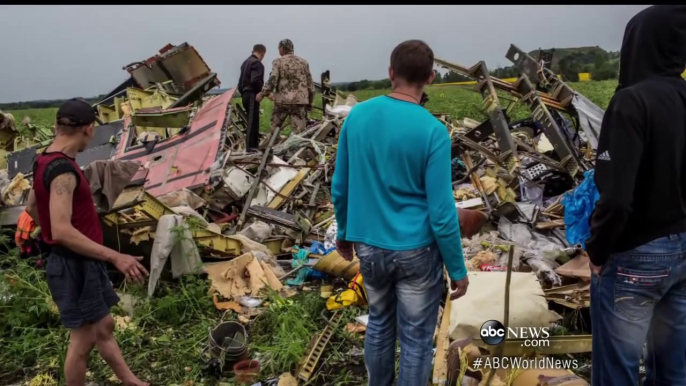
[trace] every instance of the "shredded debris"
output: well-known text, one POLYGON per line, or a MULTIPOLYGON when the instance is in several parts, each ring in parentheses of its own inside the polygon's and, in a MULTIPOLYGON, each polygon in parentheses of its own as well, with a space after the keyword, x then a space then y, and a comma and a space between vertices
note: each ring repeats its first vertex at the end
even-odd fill
MULTIPOLYGON (((338 139, 343 122, 359 100, 332 87, 328 70, 320 76, 321 108, 307 120, 306 130, 290 136, 286 126, 260 136, 260 151, 245 151, 245 139, 248 116, 233 88, 218 94, 207 93, 221 82, 192 45, 167 45, 151 58, 124 67, 130 77, 94 105, 101 122, 89 147, 76 160, 89 173, 91 189, 105 226, 107 246, 130 253, 145 253, 151 272, 146 298, 127 298, 124 315, 115 318, 119 334, 143 334, 137 309, 158 301, 158 308, 148 313, 168 312, 171 319, 193 314, 193 323, 208 329, 233 318, 279 348, 255 344, 250 355, 260 358, 263 373, 285 386, 297 384, 296 377, 287 372, 300 360, 297 377, 305 381, 317 376, 319 358, 332 348, 328 340, 341 338, 341 331, 361 337, 367 323, 354 323, 368 304, 357 258, 346 262, 335 250, 337 226, 330 193, 338 139), (210 286, 202 289, 203 303, 189 298, 185 287, 182 314, 162 299, 178 290, 169 288, 168 282, 183 283, 206 272, 210 286), (309 313, 293 300, 298 292, 334 314, 309 313), (197 311, 203 306, 222 317, 213 319, 197 311), (304 350, 309 339, 317 350, 304 350), (279 331, 287 325, 294 331, 279 331), (292 309, 303 315, 291 316, 292 309)), ((506 55, 522 72, 514 83, 491 76, 483 61, 469 69, 436 57, 436 64, 477 81, 473 89, 484 97, 482 109, 488 119, 478 121, 467 116, 455 121, 446 113, 433 113, 445 125, 453 144, 452 171, 454 196, 471 283, 467 295, 444 305, 447 311, 443 338, 479 340, 479 329, 485 320, 502 319, 508 252, 513 254, 509 325, 548 327, 563 317, 556 312, 588 307, 590 274, 587 259, 576 246, 584 229, 572 228, 584 222, 564 209, 573 198, 585 193, 579 214, 588 212, 594 186, 589 183, 603 111, 556 76, 541 62, 512 45, 506 55), (509 116, 516 104, 528 108, 532 116, 515 121, 509 116)), ((50 144, 51 136, 25 119, 18 128, 11 114, 0 113, 0 147, 8 157, 0 176, 3 225, 17 225, 31 186, 33 159, 50 144)), ((171 343, 178 332, 171 328, 150 341, 160 348, 171 343)), ((183 365, 178 373, 196 378, 201 370, 183 365)), ((216 358, 206 363, 206 372, 223 371, 216 358)), ((485 384, 461 371, 461 384, 485 384)), ((448 358, 448 344, 441 344, 435 358, 448 358)), ((509 383, 497 376, 490 385, 518 383, 509 383)), ((474 348, 462 352, 475 356, 474 348)), ((187 349, 195 355, 195 345, 187 349)), ((327 360, 322 367, 334 366, 327 360)))

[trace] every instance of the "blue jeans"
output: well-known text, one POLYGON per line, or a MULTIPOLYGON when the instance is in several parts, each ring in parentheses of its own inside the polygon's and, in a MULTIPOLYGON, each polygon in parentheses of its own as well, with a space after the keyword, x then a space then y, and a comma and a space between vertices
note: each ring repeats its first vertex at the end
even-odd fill
POLYGON ((430 378, 432 358, 433 338, 437 322, 439 305, 444 290, 442 258, 436 245, 409 251, 394 251, 381 249, 356 242, 355 249, 361 263, 360 268, 369 300, 369 318, 365 339, 365 360, 370 386, 392 386, 395 374, 396 331, 398 331, 401 349, 398 386, 425 386, 430 378))
POLYGON ((592 353, 592 386, 619 385, 637 385, 640 360, 643 346, 647 339, 646 373, 645 386, 686 386, 686 263, 686 232, 658 239, 629 251, 612 255, 600 272, 600 276, 592 275, 591 291, 592 353))

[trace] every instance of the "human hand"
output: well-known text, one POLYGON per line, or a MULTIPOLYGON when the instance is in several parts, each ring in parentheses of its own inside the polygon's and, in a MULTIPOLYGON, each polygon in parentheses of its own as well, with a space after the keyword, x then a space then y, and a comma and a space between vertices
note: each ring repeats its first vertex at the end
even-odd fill
POLYGON ((600 276, 600 273, 603 267, 602 265, 598 266, 592 263, 588 254, 585 250, 582 250, 581 253, 583 255, 587 258, 589 259, 589 267, 592 273, 594 273, 598 276, 600 276))
POLYGON ((450 295, 450 300, 455 300, 465 295, 469 284, 468 276, 466 276, 462 279, 457 281, 451 279, 451 290, 453 291, 450 295))
POLYGON ((261 92, 257 94, 255 99, 257 103, 258 102, 261 102, 263 100, 264 96, 262 92, 261 92))
POLYGON ((274 101, 274 96, 273 94, 269 94, 268 96, 267 94, 267 97, 269 100, 274 101))
POLYGON ((148 272, 143 265, 138 262, 144 258, 141 256, 134 256, 123 254, 119 254, 118 258, 114 262, 115 267, 126 276, 127 281, 132 282, 132 281, 140 284, 144 283, 145 279, 148 275, 148 272))
POLYGON ((340 256, 349 262, 353 260, 353 243, 348 241, 341 240, 337 240, 336 243, 336 248, 340 256))

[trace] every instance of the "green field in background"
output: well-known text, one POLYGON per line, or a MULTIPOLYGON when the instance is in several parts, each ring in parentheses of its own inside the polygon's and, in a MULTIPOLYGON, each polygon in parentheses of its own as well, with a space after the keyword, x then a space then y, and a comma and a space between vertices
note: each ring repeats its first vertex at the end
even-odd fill
MULTIPOLYGON (((458 86, 445 86, 437 85, 426 88, 430 99, 426 106, 430 111, 450 114, 452 119, 461 119, 467 117, 481 121, 485 120, 486 116, 481 110, 482 100, 481 95, 467 88, 458 86)), ((570 86, 590 99, 605 110, 617 85, 615 80, 607 81, 570 83, 570 86)), ((30 117, 32 123, 42 126, 52 126, 57 108, 10 110, 18 123, 26 116, 30 117)), ((269 131, 270 121, 273 104, 270 100, 264 99, 260 105, 262 112, 260 119, 260 128, 263 133, 269 131)), ((353 93, 361 101, 378 96, 388 94, 391 90, 359 90, 353 93)), ((512 119, 520 119, 531 115, 527 108, 516 108, 512 119)), ((321 111, 313 109, 310 114, 310 118, 321 119, 321 111)), ((319 93, 315 99, 315 105, 321 108, 321 98, 319 93)), ((240 103, 240 98, 235 98, 233 103, 240 103)), ((508 102, 504 101, 501 103, 506 107, 508 102)))

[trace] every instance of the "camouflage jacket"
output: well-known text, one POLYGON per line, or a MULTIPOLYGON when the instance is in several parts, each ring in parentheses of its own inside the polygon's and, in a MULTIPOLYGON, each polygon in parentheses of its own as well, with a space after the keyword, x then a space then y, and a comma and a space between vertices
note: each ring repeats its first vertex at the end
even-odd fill
POLYGON ((270 75, 262 91, 265 96, 274 93, 274 100, 275 104, 297 104, 308 105, 312 103, 315 93, 315 89, 308 62, 304 59, 292 54, 287 54, 273 61, 270 75))

